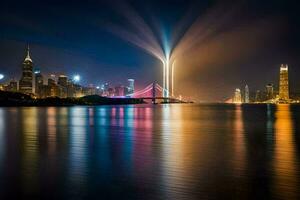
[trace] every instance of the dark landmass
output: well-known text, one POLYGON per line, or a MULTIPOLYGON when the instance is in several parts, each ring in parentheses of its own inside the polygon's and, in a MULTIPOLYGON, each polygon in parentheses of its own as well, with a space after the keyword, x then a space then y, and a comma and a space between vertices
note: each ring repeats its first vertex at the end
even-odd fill
POLYGON ((24 94, 16 92, 14 92, 0 91, 0 106, 63 106, 86 105, 112 105, 135 104, 140 104, 145 103, 142 99, 128 98, 112 98, 102 97, 98 95, 94 95, 86 96, 79 98, 66 98, 52 97, 41 99, 37 99, 33 98, 29 95, 24 94))

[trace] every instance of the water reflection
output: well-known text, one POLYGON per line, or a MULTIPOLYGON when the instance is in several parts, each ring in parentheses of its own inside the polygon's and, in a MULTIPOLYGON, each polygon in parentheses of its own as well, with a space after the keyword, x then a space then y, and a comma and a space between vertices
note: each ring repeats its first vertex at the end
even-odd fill
POLYGON ((274 157, 274 186, 274 190, 279 197, 283 199, 296 199, 299 186, 299 176, 297 168, 298 162, 296 156, 293 126, 293 121, 291 117, 290 105, 278 105, 275 115, 276 119, 275 124, 275 135, 276 139, 274 157))
POLYGON ((234 160, 233 158, 234 164, 234 168, 235 176, 239 177, 243 175, 245 170, 245 166, 247 166, 247 161, 245 157, 246 153, 245 139, 244 130, 243 113, 242 106, 240 105, 236 105, 235 109, 234 124, 234 133, 233 131, 234 137, 234 160))
POLYGON ((85 193, 87 188, 87 178, 87 169, 88 151, 87 132, 88 122, 88 118, 87 109, 84 107, 75 107, 70 110, 69 116, 70 118, 70 130, 69 134, 70 138, 69 146, 70 144, 69 160, 70 158, 69 167, 69 179, 67 185, 73 189, 68 191, 72 193, 70 195, 75 197, 85 193))
POLYGON ((133 120, 128 124, 133 124, 130 127, 132 134, 132 150, 131 152, 132 170, 129 174, 135 175, 133 180, 135 184, 139 185, 139 190, 143 198, 147 197, 141 193, 144 191, 151 190, 151 188, 155 188, 156 183, 153 182, 153 178, 152 174, 156 174, 160 172, 157 170, 154 157, 155 157, 153 149, 153 135, 155 127, 153 127, 154 114, 153 109, 149 109, 144 107, 140 107, 132 109, 132 114, 124 112, 134 117, 129 117, 133 120), (151 185, 147 184, 150 182, 154 183, 151 185), (139 178, 143 176, 143 179, 139 178))
MULTIPOLYGON (((195 183, 201 180, 194 180, 190 177, 197 176, 201 178, 197 175, 201 174, 193 170, 197 168, 200 171, 204 170, 197 166, 197 162, 201 159, 207 159, 206 155, 194 154, 198 150, 200 146, 204 151, 205 145, 201 146, 198 139, 194 138, 195 134, 188 131, 194 128, 198 129, 200 124, 195 124, 191 121, 186 121, 184 118, 184 114, 182 111, 182 106, 176 105, 164 105, 162 112, 162 143, 163 153, 162 157, 163 161, 163 182, 165 185, 165 190, 164 194, 166 199, 179 199, 186 198, 186 192, 188 188, 192 189, 195 183)), ((205 133, 200 131, 198 137, 201 138, 203 137, 205 133)), ((195 191, 191 190, 190 197, 193 196, 195 191)), ((189 115, 189 112, 185 113, 189 115)))
POLYGON ((273 115, 272 105, 268 104, 267 105, 267 124, 266 128, 267 132, 267 137, 268 141, 271 141, 269 142, 273 141, 274 129, 274 115, 273 117, 274 113, 273 115))
MULTIPOLYGON (((108 173, 111 168, 112 161, 110 158, 110 145, 108 129, 107 127, 109 123, 110 119, 108 116, 108 109, 105 107, 96 107, 95 110, 94 114, 95 118, 95 135, 94 142, 96 147, 95 148, 94 153, 92 158, 95 162, 96 169, 96 176, 102 177, 109 182, 109 173, 108 173)), ((97 184, 101 185, 101 181, 97 184)))
POLYGON ((254 197, 250 199, 269 198, 292 199, 299 198, 300 187, 299 182, 299 153, 295 150, 296 146, 295 115, 299 118, 300 114, 287 105, 270 106, 252 105, 243 106, 221 105, 198 105, 145 105, 82 107, 0 108, 0 199, 2 194, 20 193, 20 197, 48 197, 68 199, 124 199, 241 199, 254 197))
POLYGON ((125 109, 124 113, 123 111, 123 107, 118 107, 117 119, 118 117, 117 123, 118 129, 121 134, 120 137, 120 144, 121 158, 123 166, 122 169, 128 172, 128 174, 134 173, 133 172, 133 147, 135 131, 135 126, 134 122, 139 121, 138 117, 136 113, 137 108, 129 109, 125 109), (132 112, 136 114, 132 116, 132 112), (123 125, 126 124, 126 126, 123 125))
POLYGON ((26 194, 31 195, 37 192, 39 187, 38 179, 39 171, 39 151, 38 128, 39 119, 38 115, 38 109, 34 107, 24 108, 21 110, 22 120, 22 131, 23 129, 22 138, 23 136, 22 143, 23 141, 22 148, 23 146, 22 153, 22 177, 24 192, 26 194))
POLYGON ((48 150, 50 154, 51 154, 55 153, 56 145, 56 139, 57 127, 56 116, 57 108, 52 107, 48 107, 50 108, 47 108, 47 120, 48 138, 47 137, 48 144, 48 150))

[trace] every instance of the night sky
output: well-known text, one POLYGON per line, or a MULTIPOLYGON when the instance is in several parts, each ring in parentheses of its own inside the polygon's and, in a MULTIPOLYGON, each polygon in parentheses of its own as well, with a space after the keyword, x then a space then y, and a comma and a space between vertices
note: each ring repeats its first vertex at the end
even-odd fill
POLYGON ((176 76, 175 92, 201 101, 219 101, 230 97, 237 86, 243 89, 245 84, 249 84, 250 92, 259 89, 264 90, 266 83, 274 83, 277 89, 280 63, 285 63, 289 64, 291 92, 300 92, 300 58, 300 28, 299 6, 292 1, 280 0, 218 1, 156 0, 111 1, 37 1, 25 0, 21 2, 15 1, 2 2, 0 8, 0 73, 6 74, 6 79, 14 78, 19 79, 21 72, 21 65, 25 55, 26 44, 30 44, 31 54, 35 67, 39 68, 43 74, 61 73, 71 76, 75 74, 81 74, 83 84, 92 83, 96 85, 108 82, 114 85, 119 83, 126 84, 127 78, 135 78, 137 88, 141 88, 155 81, 162 83, 162 66, 158 59, 151 55, 141 48, 124 39, 117 33, 111 31, 112 27, 121 26, 123 30, 136 31, 129 26, 136 21, 129 22, 122 14, 125 8, 128 14, 133 13, 138 14, 151 29, 162 46, 167 43, 170 48, 178 50, 178 58, 176 76), (192 46, 184 52, 179 44, 183 37, 192 46), (192 26, 193 30, 204 29, 195 33, 186 34, 192 26))

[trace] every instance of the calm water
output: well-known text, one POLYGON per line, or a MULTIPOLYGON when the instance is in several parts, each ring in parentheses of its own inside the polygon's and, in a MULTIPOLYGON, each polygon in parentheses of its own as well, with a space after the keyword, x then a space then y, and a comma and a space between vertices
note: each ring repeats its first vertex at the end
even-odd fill
POLYGON ((284 105, 277 106, 257 105, 240 106, 228 105, 191 105, 157 105, 78 107, 50 107, 0 108, 0 199, 27 198, 102 199, 221 199, 229 198, 240 199, 272 199, 300 199, 300 107, 284 105))

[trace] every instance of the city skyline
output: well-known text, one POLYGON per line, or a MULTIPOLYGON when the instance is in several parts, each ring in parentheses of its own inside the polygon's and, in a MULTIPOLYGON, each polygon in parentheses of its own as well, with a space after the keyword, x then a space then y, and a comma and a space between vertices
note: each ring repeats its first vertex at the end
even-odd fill
MULTIPOLYGON (((97 94, 101 96, 126 96, 126 94, 134 93, 134 79, 130 78, 127 79, 128 86, 125 86, 120 83, 103 82, 100 84, 95 84, 91 83, 84 85, 80 85, 81 78, 79 74, 74 74, 68 77, 65 73, 52 72, 47 76, 43 76, 40 69, 35 67, 31 58, 29 45, 27 45, 25 56, 22 66, 22 70, 19 81, 14 78, 8 78, 1 73, 2 87, 7 88, 3 90, 14 91, 18 91, 25 94, 35 94, 36 96, 41 98, 58 96, 63 98, 70 97, 80 97, 86 95, 92 95, 97 94), (82 88, 80 94, 69 94, 66 90, 64 94, 59 94, 58 91, 42 95, 37 93, 41 92, 43 85, 48 86, 55 85, 67 87, 67 84, 60 84, 62 78, 67 80, 63 82, 67 82, 77 84, 82 88), (105 87, 112 90, 111 92, 104 92, 105 87), (127 87, 128 93, 123 89, 127 87), (123 88, 122 92, 120 92, 120 87, 123 88), (5 77, 6 81, 2 81, 5 77)), ((233 103, 270 102, 272 101, 265 101, 277 98, 283 102, 288 102, 291 100, 299 100, 299 95, 292 91, 290 91, 290 85, 288 69, 288 64, 281 64, 279 78, 278 90, 276 90, 276 84, 270 83, 265 85, 265 90, 255 90, 255 97, 250 97, 249 87, 246 83, 243 93, 239 88, 236 88, 235 93, 232 100, 224 99, 224 102, 233 103), (290 98, 290 93, 291 93, 294 99, 290 98)), ((166 88, 164 93, 162 95, 168 94, 166 88)), ((181 99, 181 94, 176 97, 181 99)), ((186 99, 190 99, 190 97, 186 97, 186 99)), ((215 100, 211 102, 218 102, 215 100)), ((168 93, 172 94, 171 91, 168 93)), ((173 79, 172 84, 173 86, 173 79)))
POLYGON ((117 84, 111 85, 111 83, 104 83, 97 85, 92 84, 84 85, 80 83, 81 78, 79 74, 76 74, 70 77, 66 76, 65 74, 61 73, 54 72, 49 76, 44 76, 43 72, 38 68, 36 68, 32 59, 29 45, 27 45, 24 61, 23 61, 20 73, 21 75, 19 81, 14 78, 7 78, 6 77, 7 81, 3 80, 6 76, 10 76, 1 74, 0 82, 0 90, 11 92, 17 92, 25 94, 30 96, 34 98, 42 99, 50 97, 69 98, 75 98, 92 95, 97 95, 105 97, 128 97, 132 96, 135 92, 135 80, 131 78, 127 79, 127 84, 123 85, 119 83, 117 84))

